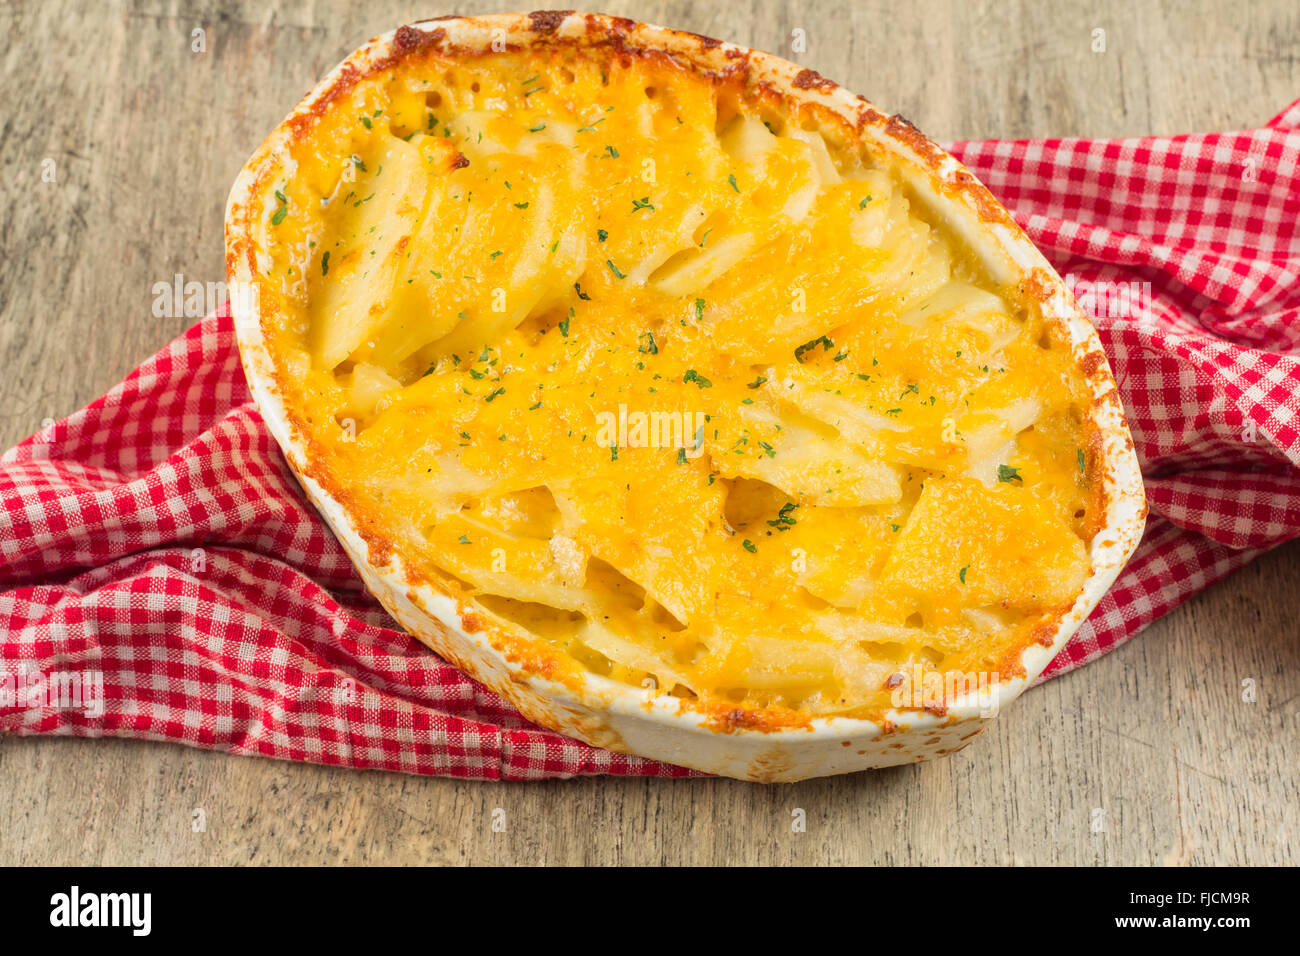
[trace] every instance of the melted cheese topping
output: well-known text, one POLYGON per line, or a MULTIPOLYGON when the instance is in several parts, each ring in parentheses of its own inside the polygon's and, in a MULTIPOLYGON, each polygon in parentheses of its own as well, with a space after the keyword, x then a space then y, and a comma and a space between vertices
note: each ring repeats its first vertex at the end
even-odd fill
POLYGON ((328 481, 379 518, 409 564, 461 587, 467 599, 505 628, 551 644, 594 673, 704 702, 864 716, 889 706, 899 672, 1016 672, 1019 650, 1077 598, 1089 570, 1086 543, 1098 503, 1085 469, 1087 386, 1065 347, 1053 341, 1033 305, 987 281, 955 237, 937 224, 889 165, 801 114, 655 57, 608 63, 565 49, 546 55, 495 54, 464 62, 416 61, 358 82, 296 144, 262 197, 262 274, 278 305, 270 337, 294 420, 309 433, 328 481))

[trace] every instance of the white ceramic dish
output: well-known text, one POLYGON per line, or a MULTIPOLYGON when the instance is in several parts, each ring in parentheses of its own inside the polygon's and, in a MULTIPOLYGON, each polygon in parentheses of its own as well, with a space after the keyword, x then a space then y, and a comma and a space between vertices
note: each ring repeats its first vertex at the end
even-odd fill
POLYGON ((1073 608, 1060 619, 1050 643, 1031 645, 1021 657, 1026 676, 993 685, 985 696, 960 699, 941 714, 909 710, 890 712, 881 722, 844 718, 813 719, 798 727, 768 725, 745 714, 721 723, 680 700, 587 674, 579 685, 548 679, 513 656, 480 617, 470 623, 467 610, 411 572, 392 548, 376 553, 359 532, 355 516, 311 475, 309 445, 292 423, 276 381, 257 296, 234 296, 232 306, 246 375, 260 411, 308 495, 345 546, 369 588, 410 634, 511 702, 531 720, 592 744, 711 772, 755 781, 786 781, 929 759, 961 748, 1043 671, 1101 598, 1136 547, 1144 526, 1145 502, 1138 465, 1110 370, 1094 329, 1048 262, 972 175, 900 117, 883 114, 867 102, 814 73, 776 57, 681 32, 597 15, 545 13, 440 19, 413 24, 370 41, 327 76, 257 150, 235 182, 227 208, 227 272, 232 288, 246 288, 257 282, 253 200, 261 175, 284 162, 296 125, 326 105, 337 86, 411 51, 439 48, 450 52, 483 50, 495 42, 526 47, 532 44, 617 42, 633 48, 657 49, 717 70, 740 70, 796 99, 819 103, 851 122, 864 139, 897 159, 929 210, 977 251, 991 276, 1020 283, 1067 329, 1073 353, 1088 377, 1094 399, 1090 412, 1102 440, 1095 450, 1104 487, 1104 525, 1090 545, 1093 570, 1073 608))

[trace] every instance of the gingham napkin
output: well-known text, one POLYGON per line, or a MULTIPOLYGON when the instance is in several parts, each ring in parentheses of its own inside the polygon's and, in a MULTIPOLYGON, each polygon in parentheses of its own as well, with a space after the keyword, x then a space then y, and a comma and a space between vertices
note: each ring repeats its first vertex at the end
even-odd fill
MULTIPOLYGON (((108 394, 0 456, 0 732, 166 739, 204 748, 346 766, 487 779, 596 774, 683 776, 686 770, 600 750, 537 727, 400 631, 364 589, 341 549, 303 497, 248 397, 228 312, 222 309, 167 346, 108 394)), ((1092 312, 1116 372, 1146 477, 1152 516, 1138 552, 1115 586, 1043 676, 1056 676, 1107 653, 1198 591, 1300 531, 1300 106, 1299 101, 1262 130, 1168 138, 965 142, 950 147, 1011 210, 1092 312)))

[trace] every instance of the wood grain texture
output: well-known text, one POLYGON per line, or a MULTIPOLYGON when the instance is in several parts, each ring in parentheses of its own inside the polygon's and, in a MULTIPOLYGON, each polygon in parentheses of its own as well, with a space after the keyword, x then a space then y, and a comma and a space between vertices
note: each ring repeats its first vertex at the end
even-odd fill
MULTIPOLYGON (((0 863, 892 863, 1300 863, 1300 545, 1279 549, 1185 606, 1106 659, 1030 692, 968 749, 938 763, 767 788, 730 781, 587 780, 493 785, 334 770, 129 741, 0 740, 0 863), (206 810, 207 832, 191 831, 193 808, 206 810), (1255 680, 1258 701, 1242 701, 1241 683, 1255 680), (796 809, 806 813, 806 833, 791 832, 796 809), (491 830, 496 809, 504 810, 505 832, 491 830)), ((100 4, 34 0, 0 5, 0 339, 0 445, 6 446, 100 394, 193 320, 153 318, 151 286, 178 273, 205 281, 222 279, 222 214, 227 191, 246 156, 319 77, 363 40, 405 21, 443 13, 488 11, 494 4, 218 2, 100 4), (40 181, 44 159, 54 159, 57 182, 40 181), (206 52, 192 52, 193 29, 205 30, 206 52)), ((932 2, 610 2, 604 10, 708 34, 788 56, 905 115, 936 139, 1170 133, 1259 126, 1300 93, 1300 9, 1294 2, 932 2), (806 53, 789 49, 795 29, 806 31, 806 53), (1106 52, 1091 50, 1096 29, 1106 30, 1106 52)))

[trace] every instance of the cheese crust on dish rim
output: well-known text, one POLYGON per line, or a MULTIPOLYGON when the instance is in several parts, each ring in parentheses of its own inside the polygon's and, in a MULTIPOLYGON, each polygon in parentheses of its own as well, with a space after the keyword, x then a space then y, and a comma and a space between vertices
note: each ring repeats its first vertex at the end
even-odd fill
POLYGON ((258 405, 304 487, 345 545, 372 591, 411 633, 542 724, 602 746, 748 779, 783 780, 917 760, 957 750, 1046 666, 1113 580, 1139 539, 1145 512, 1140 477, 1115 387, 1095 333, 1047 263, 975 178, 899 117, 889 117, 807 69, 706 38, 599 15, 539 13, 425 21, 371 41, 324 80, 248 161, 227 210, 227 268, 244 366, 258 405))

